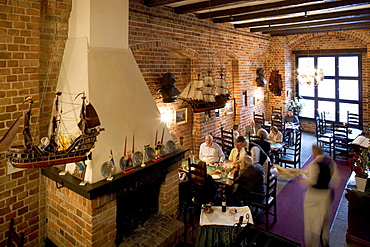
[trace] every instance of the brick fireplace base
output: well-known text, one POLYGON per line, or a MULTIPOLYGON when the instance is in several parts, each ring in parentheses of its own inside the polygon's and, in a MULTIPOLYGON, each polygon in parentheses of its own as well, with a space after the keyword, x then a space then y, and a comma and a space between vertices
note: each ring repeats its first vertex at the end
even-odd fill
MULTIPOLYGON (((45 177, 46 193, 45 197, 46 205, 46 237, 59 247, 69 246, 104 247, 116 246, 116 237, 117 233, 116 226, 117 205, 116 200, 117 196, 116 192, 106 194, 90 200, 71 190, 65 187, 58 188, 54 180, 45 177)), ((177 218, 179 201, 178 192, 178 168, 182 161, 177 161, 169 166, 164 181, 160 186, 158 212, 164 216, 159 217, 162 226, 164 221, 168 223, 173 231, 165 235, 169 236, 160 242, 164 243, 176 242, 183 232, 183 228, 175 218, 177 218)), ((162 230, 165 231, 167 226, 162 230)))
POLYGON ((166 246, 171 247, 176 245, 183 236, 184 230, 184 224, 181 222, 168 216, 159 214, 156 214, 151 216, 148 220, 143 226, 138 228, 133 235, 125 239, 118 247, 126 247, 149 246, 153 247, 166 246))

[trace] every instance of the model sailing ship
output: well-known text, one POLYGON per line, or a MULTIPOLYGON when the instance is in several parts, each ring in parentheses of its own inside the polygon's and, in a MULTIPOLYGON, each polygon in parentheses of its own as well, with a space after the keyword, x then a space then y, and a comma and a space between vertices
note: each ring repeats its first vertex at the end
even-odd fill
MULTIPOLYGON (((59 135, 60 126, 62 121, 61 117, 58 113, 60 91, 56 95, 54 112, 51 123, 51 133, 49 137, 42 138, 41 145, 36 145, 31 137, 30 124, 32 105, 33 101, 30 97, 26 101, 30 104, 29 108, 24 117, 24 128, 22 132, 24 139, 24 145, 20 146, 11 146, 7 155, 11 164, 16 167, 21 168, 30 168, 47 167, 60 164, 64 164, 84 160, 95 146, 98 134, 105 129, 100 128, 100 121, 94 108, 90 103, 86 105, 86 98, 83 92, 75 97, 82 95, 82 103, 80 117, 81 118, 78 124, 79 134, 76 138, 59 135)), ((6 143, 15 138, 21 117, 19 116, 4 136, 0 142, 2 144, 6 143)))
POLYGON ((221 69, 220 78, 216 79, 216 82, 214 83, 212 78, 210 75, 211 71, 208 71, 208 75, 204 79, 204 81, 200 79, 200 75, 198 75, 198 79, 193 81, 189 83, 182 93, 180 94, 179 98, 189 103, 192 107, 195 112, 199 112, 206 111, 219 108, 223 108, 228 100, 230 95, 229 90, 226 86, 225 79, 223 73, 223 69, 221 69))

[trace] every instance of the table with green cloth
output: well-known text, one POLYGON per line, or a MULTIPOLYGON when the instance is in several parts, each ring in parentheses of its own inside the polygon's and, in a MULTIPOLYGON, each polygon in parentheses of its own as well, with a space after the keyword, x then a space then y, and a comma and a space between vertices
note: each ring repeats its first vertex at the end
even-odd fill
MULTIPOLYGON (((211 175, 215 182, 218 183, 225 185, 230 186, 233 184, 233 177, 230 175, 228 174, 230 173, 232 169, 228 167, 229 166, 228 162, 224 162, 224 164, 220 165, 214 164, 216 165, 213 165, 207 164, 207 173, 211 175), (226 172, 223 172, 219 174, 215 174, 215 171, 220 168, 221 172, 226 165, 227 167, 226 172)), ((188 173, 189 169, 187 160, 183 160, 185 161, 182 161, 182 165, 181 170, 187 173, 188 173)))
MULTIPOLYGON (((253 224, 252 216, 250 210, 248 206, 238 207, 227 207, 226 213, 221 211, 222 206, 214 206, 214 213, 209 213, 201 212, 200 221, 200 232, 197 241, 196 246, 203 247, 212 247, 216 244, 223 243, 226 247, 233 241, 245 225, 247 223, 253 224), (241 226, 237 226, 240 216, 243 216, 243 223, 241 226)), ((246 246, 247 244, 246 242, 240 246, 246 246)))

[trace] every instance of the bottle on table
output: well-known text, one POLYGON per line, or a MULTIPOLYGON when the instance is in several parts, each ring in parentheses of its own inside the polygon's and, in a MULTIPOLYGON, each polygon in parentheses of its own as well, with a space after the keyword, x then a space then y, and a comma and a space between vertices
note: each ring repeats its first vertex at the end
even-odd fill
POLYGON ((222 200, 222 212, 226 212, 226 196, 224 193, 222 200))
POLYGON ((189 156, 190 160, 191 165, 192 164, 195 164, 195 160, 194 155, 192 150, 189 156))

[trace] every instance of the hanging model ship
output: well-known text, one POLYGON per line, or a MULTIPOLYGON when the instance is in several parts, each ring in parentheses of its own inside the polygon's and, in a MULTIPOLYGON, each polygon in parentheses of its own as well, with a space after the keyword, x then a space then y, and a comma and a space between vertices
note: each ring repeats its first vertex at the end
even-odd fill
POLYGON ((225 107, 226 102, 229 100, 229 90, 226 86, 225 79, 223 73, 223 68, 221 71, 220 78, 216 79, 216 82, 214 83, 212 78, 210 75, 211 71, 208 71, 208 76, 204 77, 204 81, 200 79, 200 75, 198 75, 198 79, 193 81, 189 83, 182 93, 180 94, 179 98, 189 103, 192 107, 195 112, 202 112, 225 107))
MULTIPOLYGON (((62 121, 61 117, 58 113, 59 98, 61 92, 56 93, 54 110, 51 123, 51 133, 49 137, 45 137, 41 139, 41 145, 36 145, 32 140, 30 128, 30 121, 33 100, 29 97, 26 101, 30 103, 29 109, 24 116, 24 128, 22 132, 24 139, 24 145, 20 146, 11 146, 7 155, 11 164, 16 167, 21 168, 30 168, 47 167, 55 165, 64 164, 84 160, 95 146, 98 134, 105 129, 99 127, 100 121, 94 108, 90 103, 86 105, 86 98, 83 92, 77 95, 75 99, 82 94, 82 103, 80 117, 81 118, 78 124, 79 133, 76 138, 64 135, 58 135, 62 121)), ((14 139, 18 129, 21 116, 19 116, 4 136, 0 142, 3 145, 14 139)))

